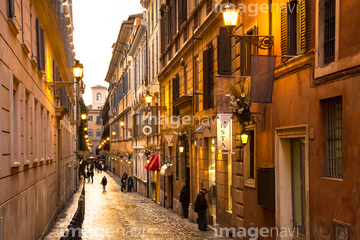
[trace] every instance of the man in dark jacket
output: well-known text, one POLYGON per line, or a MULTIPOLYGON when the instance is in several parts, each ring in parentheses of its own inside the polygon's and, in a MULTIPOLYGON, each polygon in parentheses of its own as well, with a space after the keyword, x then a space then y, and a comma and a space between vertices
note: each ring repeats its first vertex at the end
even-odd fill
POLYGON ((103 186, 103 191, 106 191, 107 180, 108 179, 104 176, 101 182, 101 183, 103 186))
POLYGON ((183 183, 183 187, 180 192, 180 195, 177 195, 181 198, 179 199, 182 205, 183 213, 183 217, 186 218, 188 217, 188 209, 190 201, 188 188, 187 187, 185 182, 183 183))
POLYGON ((207 206, 208 208, 206 197, 205 197, 208 192, 206 188, 202 188, 198 194, 196 199, 195 202, 195 212, 199 213, 198 214, 198 227, 200 231, 207 231, 207 206))
POLYGON ((131 192, 132 190, 133 184, 133 180, 131 176, 129 176, 128 181, 128 192, 131 192))
POLYGON ((125 189, 126 192, 126 185, 127 179, 125 173, 124 173, 121 179, 121 190, 123 193, 125 189))

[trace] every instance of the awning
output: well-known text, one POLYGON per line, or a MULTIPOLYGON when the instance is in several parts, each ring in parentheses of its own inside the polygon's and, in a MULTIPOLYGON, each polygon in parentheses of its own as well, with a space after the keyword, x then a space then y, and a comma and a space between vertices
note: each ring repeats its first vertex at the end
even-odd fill
POLYGON ((159 171, 159 165, 160 167, 159 160, 159 156, 157 153, 157 155, 150 157, 150 159, 148 160, 150 160, 149 164, 146 164, 145 167, 147 169, 150 171, 159 171))
POLYGON ((162 166, 160 171, 160 175, 167 176, 171 176, 173 172, 173 166, 171 163, 168 167, 166 164, 162 166))

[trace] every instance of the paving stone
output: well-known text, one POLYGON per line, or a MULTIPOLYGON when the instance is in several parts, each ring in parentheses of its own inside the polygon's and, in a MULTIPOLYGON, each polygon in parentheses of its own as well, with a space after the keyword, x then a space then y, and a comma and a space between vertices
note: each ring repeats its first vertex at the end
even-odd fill
MULTIPOLYGON (((171 240, 180 239, 227 239, 225 238, 217 238, 212 231, 203 232, 199 231, 196 224, 182 218, 168 209, 166 209, 147 198, 135 192, 120 192, 120 179, 111 173, 95 173, 94 179, 94 183, 85 183, 85 215, 82 230, 82 240, 101 240, 124 239, 154 240, 167 239, 171 240), (102 191, 101 178, 105 175, 108 180, 106 193, 102 191)), ((59 214, 56 222, 44 238, 46 240, 60 239, 63 235, 73 216, 77 208, 77 203, 81 191, 77 191, 61 214, 59 214)))

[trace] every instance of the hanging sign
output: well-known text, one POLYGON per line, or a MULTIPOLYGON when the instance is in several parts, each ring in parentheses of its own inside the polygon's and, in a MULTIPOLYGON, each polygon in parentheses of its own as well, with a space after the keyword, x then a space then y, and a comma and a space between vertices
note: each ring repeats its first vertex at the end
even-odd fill
POLYGON ((218 120, 219 118, 222 124, 223 124, 224 128, 226 128, 231 119, 233 114, 217 114, 218 120))
POLYGON ((227 151, 229 151, 230 154, 230 152, 232 148, 232 119, 228 119, 230 120, 225 122, 227 122, 226 127, 223 125, 220 119, 217 119, 217 146, 218 150, 227 151))
POLYGON ((164 135, 164 136, 168 142, 170 144, 173 137, 173 135, 169 134, 168 134, 164 135))

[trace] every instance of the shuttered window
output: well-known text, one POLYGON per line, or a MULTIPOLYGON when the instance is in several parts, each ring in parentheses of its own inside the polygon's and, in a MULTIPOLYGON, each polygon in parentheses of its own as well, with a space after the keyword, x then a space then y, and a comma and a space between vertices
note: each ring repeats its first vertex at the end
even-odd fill
MULTIPOLYGON (((256 55, 258 54, 258 50, 256 46, 244 40, 241 40, 240 43, 241 52, 240 53, 240 67, 241 75, 244 76, 250 76, 251 74, 251 55, 256 55)), ((258 35, 257 30, 258 29, 255 25, 255 27, 248 31, 247 31, 246 35, 258 35)))
POLYGON ((8 7, 8 17, 10 18, 15 17, 15 0, 9 0, 7 1, 8 7))
POLYGON ((213 6, 213 0, 206 0, 206 12, 207 16, 212 10, 213 6))
POLYGON ((205 110, 209 109, 213 107, 213 49, 211 44, 207 49, 203 51, 203 109, 205 110))
MULTIPOLYGON (((302 0, 296 1, 290 1, 286 7, 281 8, 281 51, 282 55, 296 55, 305 53, 307 50, 307 41, 306 34, 307 36, 306 23, 306 0, 302 0)), ((289 58, 282 58, 283 62, 289 58)))
POLYGON ((178 0, 178 29, 179 31, 182 25, 187 19, 187 0, 178 0))
POLYGON ((335 17, 336 9, 336 1, 334 0, 325 0, 324 3, 324 58, 325 64, 333 62, 335 59, 335 27, 336 15, 335 17))
POLYGON ((38 66, 38 70, 43 71, 45 71, 45 36, 44 29, 40 24, 40 20, 38 17, 36 20, 36 28, 37 46, 37 56, 38 66))
POLYGON ((197 9, 194 14, 194 32, 199 26, 199 12, 197 9))
POLYGON ((177 75, 173 78, 172 83, 173 90, 172 88, 173 102, 173 116, 177 116, 179 115, 179 111, 177 107, 174 106, 174 102, 179 98, 179 86, 180 88, 179 81, 179 75, 177 75))
POLYGON ((230 35, 228 31, 225 27, 220 27, 219 35, 217 38, 217 45, 218 55, 217 53, 218 59, 218 74, 221 75, 231 75, 231 42, 230 35))
POLYGON ((165 16, 160 20, 161 30, 160 41, 161 41, 160 45, 161 43, 161 50, 160 48, 161 54, 164 53, 166 45, 167 34, 166 23, 166 14, 164 14, 165 16))

